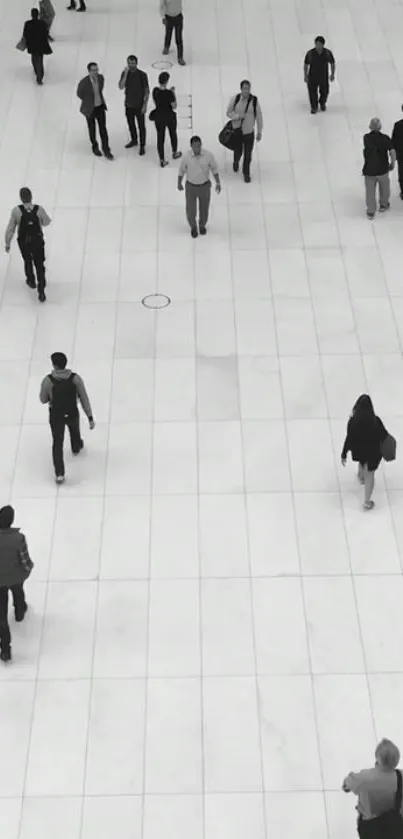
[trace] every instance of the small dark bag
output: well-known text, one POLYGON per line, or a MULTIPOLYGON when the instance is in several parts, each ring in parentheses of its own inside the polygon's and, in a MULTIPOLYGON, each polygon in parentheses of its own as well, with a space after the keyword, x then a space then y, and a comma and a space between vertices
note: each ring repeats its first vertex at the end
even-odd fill
POLYGON ((397 780, 397 790, 393 809, 388 811, 373 819, 365 820, 360 817, 358 824, 358 832, 360 839, 403 839, 403 820, 401 815, 402 797, 402 775, 400 770, 396 770, 397 780))
POLYGON ((388 433, 386 437, 382 442, 380 447, 382 458, 387 462, 395 461, 396 457, 397 444, 395 439, 392 435, 388 433))

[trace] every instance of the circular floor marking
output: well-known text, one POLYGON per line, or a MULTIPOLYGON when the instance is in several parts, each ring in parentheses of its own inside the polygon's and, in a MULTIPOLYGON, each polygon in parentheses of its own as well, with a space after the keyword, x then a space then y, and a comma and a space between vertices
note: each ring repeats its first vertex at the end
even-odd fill
POLYGON ((153 63, 152 66, 155 69, 161 71, 168 70, 173 67, 173 62, 172 62, 168 60, 161 60, 153 63))
POLYGON ((167 296, 163 294, 153 294, 145 296, 142 300, 142 304, 146 307, 152 309, 162 309, 170 305, 171 299, 167 296))

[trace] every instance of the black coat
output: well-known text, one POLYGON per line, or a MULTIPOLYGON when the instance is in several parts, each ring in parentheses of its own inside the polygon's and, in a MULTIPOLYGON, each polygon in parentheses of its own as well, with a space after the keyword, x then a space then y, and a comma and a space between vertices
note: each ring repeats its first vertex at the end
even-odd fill
POLYGON ((19 528, 0 529, 0 586, 5 587, 10 587, 21 584, 26 580, 30 573, 26 568, 20 554, 27 552, 27 546, 24 534, 20 532, 19 528))
POLYGON ((379 417, 375 417, 373 423, 369 422, 363 423, 358 421, 352 416, 349 421, 347 427, 347 433, 341 456, 344 461, 350 450, 353 461, 359 462, 363 466, 367 465, 368 471, 374 471, 378 468, 382 458, 381 451, 381 444, 386 438, 388 433, 379 417))
POLYGON ((49 32, 47 24, 42 20, 37 20, 29 20, 25 22, 23 32, 23 37, 26 43, 28 53, 36 55, 49 55, 53 53, 49 43, 49 32))

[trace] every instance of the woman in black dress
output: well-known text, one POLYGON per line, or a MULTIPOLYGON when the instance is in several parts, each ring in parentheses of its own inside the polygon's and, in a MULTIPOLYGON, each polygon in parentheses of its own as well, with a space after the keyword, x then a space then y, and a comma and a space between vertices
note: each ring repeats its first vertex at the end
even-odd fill
POLYGON ((355 404, 347 426, 347 433, 341 456, 342 465, 345 466, 348 452, 350 451, 354 462, 358 462, 358 479, 365 489, 364 504, 364 509, 369 510, 375 506, 371 498, 374 489, 375 473, 382 459, 381 446, 388 434, 381 420, 375 414, 372 402, 368 395, 362 394, 355 404))
POLYGON ((170 77, 168 72, 163 72, 158 76, 159 86, 154 88, 152 94, 155 105, 154 118, 157 134, 157 146, 161 167, 165 167, 169 162, 165 160, 164 147, 166 128, 169 131, 172 149, 172 154, 174 159, 180 158, 182 154, 178 149, 177 124, 176 109, 177 105, 175 91, 175 87, 167 88, 170 77))

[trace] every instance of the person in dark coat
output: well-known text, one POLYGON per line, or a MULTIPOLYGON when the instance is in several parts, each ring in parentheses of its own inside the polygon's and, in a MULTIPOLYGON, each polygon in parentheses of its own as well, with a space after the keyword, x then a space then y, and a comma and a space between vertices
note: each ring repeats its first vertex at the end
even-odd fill
POLYGON ((33 567, 33 563, 29 555, 26 538, 19 528, 12 527, 14 520, 14 509, 10 506, 6 506, 0 509, 0 659, 5 662, 11 660, 11 635, 8 620, 8 591, 12 592, 16 622, 23 621, 27 608, 23 585, 33 567))
POLYGON ((43 61, 44 55, 48 55, 52 54, 52 49, 49 43, 49 32, 48 27, 44 20, 39 19, 39 10, 34 7, 31 11, 31 19, 25 22, 23 30, 23 37, 25 40, 28 53, 31 55, 31 60, 37 81, 38 85, 42 85, 44 76, 44 65, 43 61))
POLYGON ((362 394, 355 404, 347 426, 347 432, 341 456, 342 465, 345 466, 348 452, 351 452, 353 461, 358 462, 358 480, 364 487, 364 509, 369 510, 374 507, 374 503, 371 499, 375 482, 375 472, 378 468, 382 459, 381 444, 387 438, 388 433, 379 417, 375 415, 372 401, 367 394, 362 394))
POLYGON ((104 97, 103 92, 105 81, 104 76, 99 73, 97 62, 90 62, 87 66, 88 74, 79 83, 77 89, 77 95, 81 102, 80 112, 86 117, 89 135, 93 153, 97 156, 102 156, 97 140, 96 133, 96 122, 98 125, 103 153, 108 160, 113 160, 113 156, 110 149, 108 132, 106 125, 106 114, 107 106, 104 97))

